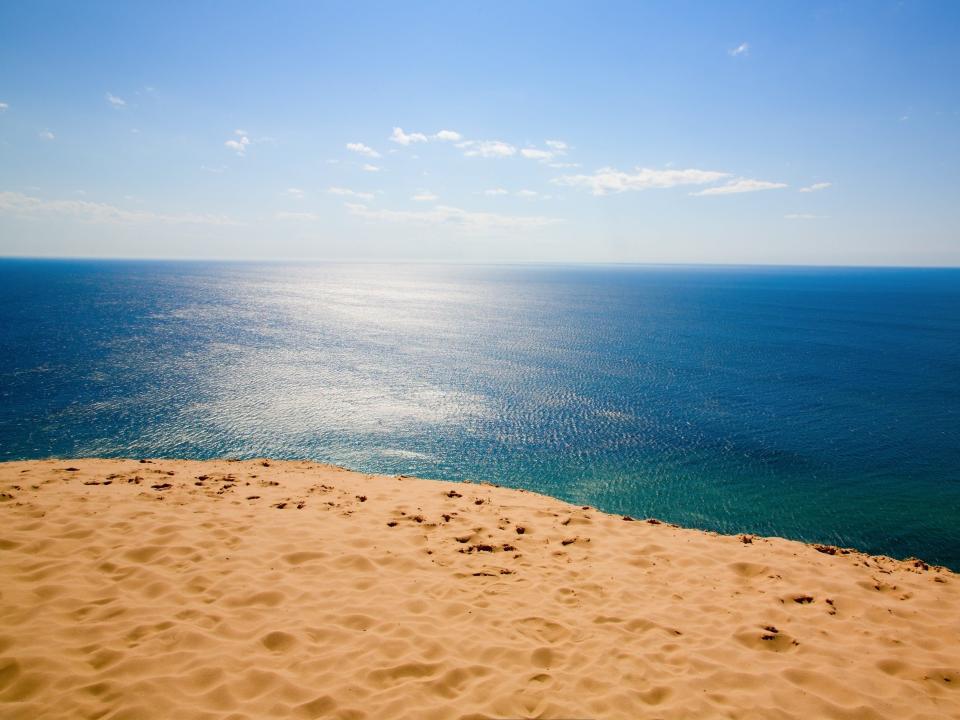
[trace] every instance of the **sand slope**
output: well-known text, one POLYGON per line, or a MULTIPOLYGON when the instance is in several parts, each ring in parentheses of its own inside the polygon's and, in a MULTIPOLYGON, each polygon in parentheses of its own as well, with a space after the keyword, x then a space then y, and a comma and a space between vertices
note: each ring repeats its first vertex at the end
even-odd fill
POLYGON ((960 581, 950 571, 856 554, 829 554, 786 540, 727 537, 607 515, 537 495, 487 486, 370 476, 308 463, 73 460, 0 463, 0 718, 714 718, 960 718, 960 581))

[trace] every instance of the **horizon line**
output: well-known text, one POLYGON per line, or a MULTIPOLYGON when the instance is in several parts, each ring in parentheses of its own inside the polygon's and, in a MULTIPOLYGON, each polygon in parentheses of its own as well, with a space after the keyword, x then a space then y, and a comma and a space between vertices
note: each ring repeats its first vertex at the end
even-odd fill
POLYGON ((566 266, 603 267, 685 267, 748 268, 805 268, 828 269, 908 269, 953 270, 960 269, 960 265, 906 264, 868 264, 725 262, 669 262, 635 261, 494 260, 482 261, 428 259, 406 260, 392 258, 370 259, 345 259, 288 257, 270 258, 199 257, 185 256, 154 256, 36 255, 0 255, 0 261, 21 261, 140 262, 226 263, 315 264, 368 265, 387 264, 414 265, 499 266, 566 266))

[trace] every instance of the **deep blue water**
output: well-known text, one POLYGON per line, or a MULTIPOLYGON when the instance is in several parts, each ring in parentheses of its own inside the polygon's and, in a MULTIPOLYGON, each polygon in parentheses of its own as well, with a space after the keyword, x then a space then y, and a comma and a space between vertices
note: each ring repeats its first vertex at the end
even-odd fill
POLYGON ((1 260, 0 265, 0 459, 59 456, 308 457, 370 471, 489 481, 523 487, 612 511, 727 532, 773 534, 960 566, 960 270, 906 270, 654 267, 487 267, 45 261, 1 260))

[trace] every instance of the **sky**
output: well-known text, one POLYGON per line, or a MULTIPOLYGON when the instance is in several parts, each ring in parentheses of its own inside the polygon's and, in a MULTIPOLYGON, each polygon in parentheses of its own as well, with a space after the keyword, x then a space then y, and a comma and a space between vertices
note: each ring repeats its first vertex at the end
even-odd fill
POLYGON ((0 256, 134 257, 498 262, 697 263, 960 266, 960 2, 359 2, 187 3, 7 0, 0 4, 0 256))

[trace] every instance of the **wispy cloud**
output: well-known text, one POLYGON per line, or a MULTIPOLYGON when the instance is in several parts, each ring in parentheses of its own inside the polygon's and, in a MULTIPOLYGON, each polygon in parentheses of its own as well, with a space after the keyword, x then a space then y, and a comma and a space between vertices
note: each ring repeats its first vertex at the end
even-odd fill
POLYGON ((224 143, 225 147, 234 151, 239 156, 245 156, 247 150, 251 142, 245 131, 240 129, 234 131, 234 138, 229 139, 224 143))
POLYGON ((692 169, 667 169, 661 170, 638 167, 632 173, 607 167, 598 170, 592 174, 565 175, 554 179, 553 183, 564 186, 588 188, 593 195, 597 196, 634 190, 661 189, 687 185, 703 185, 713 183, 728 177, 730 173, 692 169))
POLYGON ((66 217, 83 222, 109 224, 143 224, 154 223, 183 225, 192 224, 215 225, 237 225, 238 223, 223 216, 204 214, 184 214, 174 215, 140 211, 129 211, 107 204, 76 200, 47 200, 14 192, 0 192, 0 214, 33 218, 61 218, 66 217))
POLYGON ((357 191, 347 188, 332 186, 328 188, 327 192, 334 195, 357 198, 366 201, 370 201, 374 199, 374 193, 357 191))
POLYGON ((390 223, 403 223, 425 225, 438 225, 468 231, 480 231, 534 229, 561 222, 557 219, 540 216, 510 216, 492 213, 476 212, 448 206, 437 206, 430 210, 418 211, 374 210, 362 204, 346 203, 346 208, 350 214, 371 221, 390 223))
POLYGON ((807 193, 820 191, 828 188, 832 186, 832 182, 819 182, 806 187, 800 188, 798 192, 807 193))
POLYGON ((48 130, 43 130, 38 133, 39 137, 44 140, 51 141, 55 139, 55 135, 52 131, 48 130))
POLYGON ((211 173, 218 174, 223 173, 227 168, 224 166, 213 167, 205 165, 201 165, 200 168, 203 171, 211 173))
POLYGON ((302 199, 305 194, 303 190, 295 187, 285 189, 285 194, 293 198, 298 199, 302 199))
POLYGON ((389 139, 394 142, 404 146, 408 146, 415 143, 425 143, 428 139, 424 134, 415 132, 413 133, 405 133, 400 127, 394 127, 391 135, 389 139))
POLYGON ((275 219, 287 221, 314 221, 319 220, 319 216, 317 214, 308 212, 279 212, 275 214, 275 219))
POLYGON ((523 157, 540 161, 547 161, 553 159, 555 153, 551 151, 533 148, 523 148, 519 152, 523 157))
POLYGON ((783 217, 788 220, 808 220, 827 219, 828 216, 817 215, 813 214, 797 213, 793 213, 791 214, 787 214, 783 217))
POLYGON ((9 104, 5 102, 0 102, 0 113, 4 112, 9 108, 9 104))
POLYGON ((728 53, 729 55, 734 57, 749 54, 749 45, 746 41, 736 47, 729 50, 728 53))
POLYGON ((565 155, 569 147, 566 142, 559 140, 546 140, 545 145, 550 149, 542 149, 533 147, 521 148, 520 153, 523 157, 543 162, 548 162, 558 157, 565 155))
POLYGON ((121 108, 126 105, 126 101, 119 97, 107 92, 105 95, 106 100, 112 107, 117 108, 121 108))
POLYGON ((447 142, 458 142, 462 139, 462 135, 456 131, 446 130, 441 130, 431 137, 436 140, 447 142))
POLYGON ((346 143, 346 148, 351 151, 371 158, 377 158, 381 157, 380 153, 365 144, 357 142, 346 143))
POLYGON ((487 196, 503 196, 512 195, 520 198, 531 199, 535 198, 550 199, 552 196, 541 193, 537 191, 525 188, 512 192, 504 188, 499 187, 485 190, 483 194, 487 196))
POLYGON ((380 172, 381 168, 375 165, 367 163, 362 166, 362 170, 369 172, 380 172))
POLYGON ((433 193, 428 190, 421 190, 414 194, 411 198, 411 200, 419 202, 429 202, 438 200, 439 196, 433 193))
POLYGON ((471 140, 458 143, 457 147, 464 150, 464 155, 470 157, 485 157, 487 158, 508 157, 516 155, 517 149, 508 143, 498 140, 493 140, 475 141, 471 140))
POLYGON ((739 178, 724 185, 705 189, 691 194, 697 196, 711 196, 743 193, 785 188, 788 184, 743 178, 739 178))

